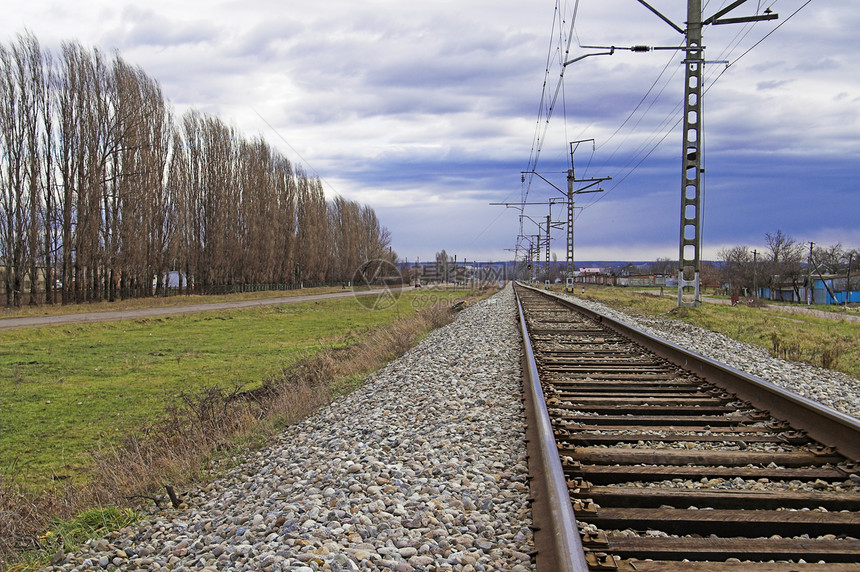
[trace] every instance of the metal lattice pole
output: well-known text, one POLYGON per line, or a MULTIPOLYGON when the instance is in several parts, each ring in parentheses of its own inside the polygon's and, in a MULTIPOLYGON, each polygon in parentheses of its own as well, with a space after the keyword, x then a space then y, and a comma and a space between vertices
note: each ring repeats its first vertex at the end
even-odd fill
POLYGON ((688 0, 688 9, 685 68, 684 130, 683 134, 681 219, 678 284, 678 306, 699 306, 700 300, 701 197, 702 133, 702 85, 704 61, 704 48, 702 44, 702 19, 701 0, 688 0), (691 289, 692 299, 687 298, 691 289))
POLYGON ((567 209, 566 260, 566 288, 573 288, 574 276, 573 260, 574 250, 574 178, 573 169, 569 170, 568 183, 567 209))
POLYGON ((551 272, 550 264, 551 250, 551 203, 550 205, 550 214, 547 215, 546 222, 546 247, 545 251, 546 257, 546 276, 548 280, 551 272))

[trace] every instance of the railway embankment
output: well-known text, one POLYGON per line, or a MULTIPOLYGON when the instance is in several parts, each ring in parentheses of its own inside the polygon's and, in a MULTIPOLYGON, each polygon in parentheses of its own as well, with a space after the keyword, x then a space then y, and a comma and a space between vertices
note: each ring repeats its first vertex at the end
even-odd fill
POLYGON ((256 570, 310 572, 314 570, 533 570, 529 554, 533 550, 519 371, 520 347, 510 287, 501 293, 462 311, 455 322, 430 333, 416 348, 372 376, 364 386, 284 431, 273 446, 255 453, 220 478, 184 497, 185 508, 154 513, 140 524, 93 541, 46 570, 118 569, 123 570, 256 570))

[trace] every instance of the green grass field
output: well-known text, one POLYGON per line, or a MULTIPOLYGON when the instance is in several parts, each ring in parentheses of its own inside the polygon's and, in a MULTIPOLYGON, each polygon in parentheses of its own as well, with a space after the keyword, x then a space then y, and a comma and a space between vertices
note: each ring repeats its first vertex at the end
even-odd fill
POLYGON ((49 479, 85 479, 90 463, 88 452, 98 443, 118 439, 160 417, 166 405, 175 401, 180 393, 207 385, 231 386, 236 383, 250 389, 261 384, 263 379, 317 349, 348 344, 367 330, 388 324, 439 297, 460 298, 465 292, 407 292, 400 297, 395 307, 371 312, 352 298, 135 320, 0 331, 0 473, 9 472, 26 476, 37 482, 49 479))

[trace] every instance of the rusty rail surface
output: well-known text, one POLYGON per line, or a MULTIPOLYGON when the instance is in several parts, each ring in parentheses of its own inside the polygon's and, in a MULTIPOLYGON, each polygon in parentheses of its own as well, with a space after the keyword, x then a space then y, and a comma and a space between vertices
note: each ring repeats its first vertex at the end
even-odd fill
MULTIPOLYGON (((559 502, 573 506, 574 525, 584 557, 570 568, 553 567, 546 517, 537 502, 545 493, 534 494, 538 570, 670 570, 843 571, 860 569, 860 475, 855 461, 860 457, 860 424, 857 420, 748 375, 546 293, 517 286, 524 337, 531 337, 524 362, 525 384, 543 392, 556 443, 540 445, 557 451, 567 483, 567 500, 559 493, 559 502)), ((530 471, 535 457, 530 447, 530 471)))
POLYGON ((517 296, 520 327, 524 350, 523 367, 524 399, 526 412, 529 467, 535 542, 537 552, 536 563, 539 571, 578 572, 587 572, 588 568, 569 497, 568 489, 558 452, 551 422, 546 406, 522 307, 517 296))

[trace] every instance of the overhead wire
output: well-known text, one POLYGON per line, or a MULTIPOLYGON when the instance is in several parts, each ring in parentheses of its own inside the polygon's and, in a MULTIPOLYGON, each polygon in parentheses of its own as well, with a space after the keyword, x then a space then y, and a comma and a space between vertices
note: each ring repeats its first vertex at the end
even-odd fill
MULTIPOLYGON (((675 105, 664 121, 656 128, 651 137, 640 145, 632 155, 630 160, 616 172, 625 174, 616 180, 617 175, 613 175, 613 185, 603 193, 597 196, 583 206, 577 217, 586 209, 600 202, 610 193, 618 188, 663 142, 677 127, 681 122, 683 118, 677 118, 677 114, 683 104, 683 100, 675 105), (676 116, 671 126, 665 131, 666 120, 676 116), (647 146, 647 151, 637 162, 636 160, 647 146), (661 136, 655 143, 651 144, 657 136, 661 136), (633 165, 630 169, 624 172, 632 163, 633 165)), ((771 30, 728 64, 704 86, 703 93, 707 93, 714 84, 724 75, 727 70, 773 34, 799 12, 813 1, 808 0, 786 18, 782 20, 778 26, 771 30)), ((731 43, 735 46, 731 51, 723 50, 724 54, 731 54, 749 34, 753 26, 746 26, 737 33, 731 43)), ((765 8, 771 8, 776 4, 776 0, 765 8)))
MULTIPOLYGON (((552 99, 552 103, 548 102, 549 96, 549 81, 553 59, 553 52, 557 49, 555 40, 556 26, 561 31, 563 24, 559 0, 557 0, 554 10, 553 18, 545 65, 545 70, 534 133, 528 161, 528 166, 522 176, 521 204, 526 203, 532 180, 532 174, 525 174, 532 172, 537 164, 542 148, 543 142, 557 98, 560 81, 556 84, 556 89, 552 99)), ((519 236, 523 236, 523 222, 521 216, 519 222, 519 236)), ((520 241, 518 240, 515 247, 517 258, 520 241)), ((519 211, 523 212, 524 206, 521 206, 519 211)))
POLYGON ((297 150, 286 139, 266 118, 255 109, 252 109, 257 116, 272 130, 272 132, 286 144, 313 173, 318 179, 331 189, 337 198, 342 198, 342 196, 329 181, 324 178, 297 150))
MULTIPOLYGON (((664 118, 647 139, 640 144, 625 164, 617 170, 611 187, 577 210, 576 219, 588 208, 595 205, 616 189, 638 169, 663 143, 683 120, 677 116, 684 103, 682 99, 664 118)), ((565 124, 565 134, 567 130, 566 96, 563 86, 564 76, 564 65, 545 117, 542 135, 533 148, 529 161, 529 172, 536 169, 551 118, 561 93, 565 124)), ((718 74, 709 81, 704 81, 709 85, 702 90, 705 94, 724 75, 727 70, 763 42, 813 1, 808 0, 751 46, 725 66, 718 74)), ((659 84, 675 57, 674 53, 631 112, 607 140, 598 147, 604 147, 622 131, 648 99, 650 95, 659 84)), ((677 67, 638 118, 622 141, 618 143, 606 161, 613 159, 636 129, 649 114, 658 100, 677 73, 677 67)), ((719 57, 729 59, 753 30, 755 24, 745 26, 737 32, 732 40, 722 51, 719 57)), ((575 38, 581 47, 575 25, 579 2, 577 0, 570 24, 570 32, 567 37, 567 51, 571 42, 575 38)), ((549 66, 552 50, 551 47, 547 59, 547 70, 542 97, 542 111, 550 71, 549 66)), ((563 21, 559 23, 559 45, 564 44, 563 21)), ((766 6, 766 10, 771 8, 778 2, 775 0, 766 6)), ((591 167, 593 152, 585 169, 591 167)), ((761 1, 759 0, 756 13, 761 12, 761 1)), ((535 132, 540 131, 541 114, 535 132)), ((556 5, 557 17, 560 10, 558 1, 556 5)), ((527 189, 523 197, 523 203, 528 193, 527 189)), ((552 34, 555 35, 555 20, 552 34)))
POLYGON ((540 131, 541 125, 544 120, 544 111, 548 95, 549 77, 552 59, 552 54, 554 46, 554 37, 556 25, 559 15, 558 2, 554 11, 554 16, 552 26, 552 31, 548 48, 545 66, 545 71, 540 102, 538 108, 538 115, 529 158, 529 165, 536 161, 535 157, 540 153, 541 140, 540 131))
POLYGON ((552 31, 547 53, 544 78, 542 88, 534 134, 528 162, 529 166, 536 161, 536 157, 539 156, 542 143, 541 127, 544 122, 549 120, 544 115, 545 110, 549 110, 549 106, 547 102, 549 86, 549 79, 552 60, 552 53, 555 46, 554 41, 554 37, 556 25, 559 15, 558 5, 556 5, 552 26, 552 31))
MULTIPOLYGON (((564 78, 564 59, 569 52, 573 37, 572 30, 575 24, 579 4, 579 0, 576 1, 570 24, 571 30, 565 39, 564 32, 564 19, 561 13, 560 1, 556 3, 556 14, 554 18, 552 36, 555 36, 555 26, 557 22, 559 38, 558 45, 552 40, 547 60, 547 65, 541 99, 541 108, 539 112, 535 135, 526 173, 530 173, 536 170, 537 166, 552 116, 558 103, 559 94, 563 94, 564 78), (547 103, 548 79, 550 72, 550 60, 553 49, 556 45, 561 69, 551 100, 547 103), (560 50, 564 44, 564 51, 560 50)), ((523 191, 523 203, 528 195, 528 185, 523 191)), ((529 186, 532 178, 528 176, 529 186)))
MULTIPOLYGON (((550 124, 551 120, 561 95, 564 120, 563 124, 566 131, 567 125, 566 96, 564 92, 564 63, 569 52, 573 39, 573 33, 580 0, 576 0, 571 17, 569 33, 565 37, 565 8, 562 8, 561 0, 556 0, 549 46, 547 52, 545 71, 539 107, 528 165, 522 176, 521 204, 520 211, 523 211, 537 167, 550 124), (550 75, 553 69, 552 64, 555 53, 561 70, 554 88, 550 97, 550 75), (556 31, 558 35, 556 40, 556 31)), ((520 216, 520 224, 519 235, 523 237, 523 220, 520 216)), ((516 249, 520 248, 518 240, 516 249)))
MULTIPOLYGON (((723 75, 728 68, 736 63, 768 38, 795 16, 798 13, 809 5, 813 0, 807 0, 786 18, 784 19, 776 26, 759 40, 746 50, 729 64, 725 68, 712 83, 712 85, 723 75)), ((775 4, 775 1, 771 6, 775 4)))
MULTIPOLYGON (((642 97, 634 108, 614 132, 609 137, 606 141, 597 146, 598 150, 609 144, 614 138, 633 117, 654 90, 675 59, 675 54, 672 54, 664 66, 647 91, 642 97)), ((607 162, 612 159, 631 135, 634 130, 643 120, 670 83, 677 73, 678 68, 676 67, 674 72, 667 78, 659 92, 655 95, 650 104, 644 111, 641 116, 631 128, 629 133, 616 147, 606 160, 607 162)), ((683 46, 683 42, 679 46, 680 50, 683 46)))

